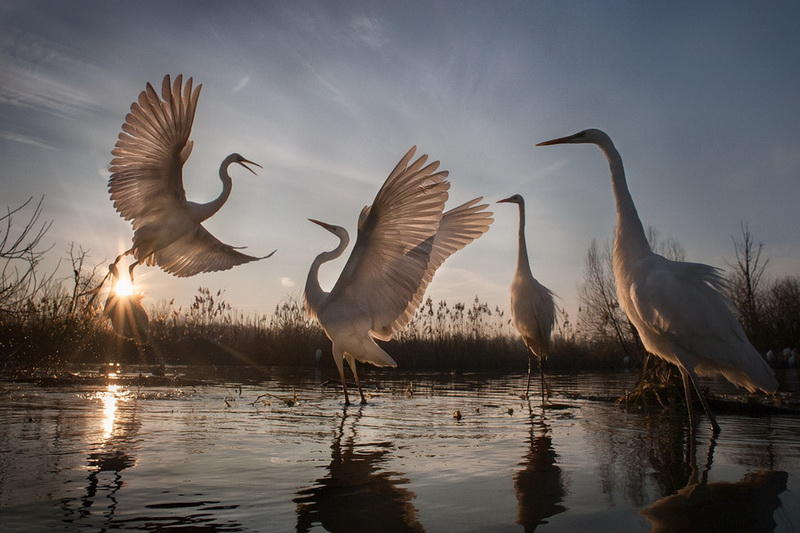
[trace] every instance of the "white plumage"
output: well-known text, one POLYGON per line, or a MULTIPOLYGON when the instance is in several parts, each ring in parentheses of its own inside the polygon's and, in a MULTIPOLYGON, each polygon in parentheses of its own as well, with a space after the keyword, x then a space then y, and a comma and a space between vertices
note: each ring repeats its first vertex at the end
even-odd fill
POLYGON ((114 206, 123 218, 131 221, 134 230, 133 247, 116 258, 115 265, 124 255, 133 254, 136 260, 130 267, 131 275, 136 264, 156 265, 179 278, 205 272, 226 270, 240 264, 264 258, 247 255, 215 238, 200 224, 219 210, 229 197, 233 185, 227 167, 235 163, 254 173, 246 164, 258 165, 237 154, 228 155, 220 165, 219 174, 224 190, 215 200, 204 204, 187 201, 183 185, 182 168, 192 151, 193 142, 189 139, 202 84, 193 89, 191 77, 185 85, 181 74, 172 83, 168 75, 163 78, 161 99, 149 83, 131 106, 131 112, 127 115, 114 150, 110 169, 112 173, 108 187, 114 206))
POLYGON ((678 366, 682 374, 689 412, 692 418, 690 382, 692 382, 715 430, 719 432, 719 427, 696 383, 696 375, 721 375, 733 383, 750 391, 761 390, 770 394, 778 388, 773 372, 748 340, 723 291, 725 283, 720 270, 704 264, 672 261, 652 252, 627 186, 621 158, 609 136, 598 129, 589 129, 570 136, 543 142, 538 146, 567 143, 590 143, 598 146, 609 162, 617 213, 616 232, 613 253, 613 268, 620 305, 638 331, 644 345, 648 351, 678 366))
POLYGON ((529 395, 532 361, 534 357, 538 359, 541 381, 542 402, 545 397, 544 362, 550 353, 551 335, 555 319, 555 306, 552 292, 536 280, 532 274, 527 250, 525 234, 525 208, 523 196, 516 194, 497 203, 516 203, 519 209, 518 250, 517 266, 510 290, 512 320, 529 352, 528 376, 525 397, 529 395))
POLYGON ((333 251, 320 253, 311 264, 305 288, 306 308, 318 321, 332 342, 332 351, 343 386, 345 401, 349 403, 343 368, 343 359, 347 359, 358 387, 362 403, 366 403, 356 371, 356 361, 382 366, 396 367, 396 363, 373 339, 388 340, 409 321, 420 304, 426 288, 436 271, 446 258, 485 233, 493 220, 478 197, 443 214, 444 205, 448 197, 447 171, 438 171, 439 161, 426 165, 426 154, 409 164, 415 152, 415 146, 400 160, 379 191, 372 205, 363 208, 359 217, 357 241, 337 282, 330 292, 324 292, 319 285, 318 274, 320 265, 341 256, 349 242, 349 235, 345 228, 310 219, 339 237, 340 243, 333 251))

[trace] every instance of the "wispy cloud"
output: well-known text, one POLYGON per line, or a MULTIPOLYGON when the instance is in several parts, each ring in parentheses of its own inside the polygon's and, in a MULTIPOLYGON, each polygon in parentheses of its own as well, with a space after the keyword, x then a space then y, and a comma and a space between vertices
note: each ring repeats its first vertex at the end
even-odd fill
POLYGON ((352 19, 351 26, 354 38, 372 48, 380 48, 389 41, 385 35, 384 27, 380 20, 372 17, 362 16, 357 16, 352 19))
POLYGON ((280 280, 281 285, 284 287, 290 288, 295 286, 296 285, 294 281, 289 277, 281 277, 280 280))
POLYGON ((251 79, 251 75, 247 74, 237 82, 235 86, 232 89, 232 93, 237 93, 243 89, 244 87, 248 85, 251 79))
POLYGON ((55 150, 55 147, 38 138, 13 132, 4 131, 0 131, 0 138, 7 141, 28 145, 49 150, 55 150))

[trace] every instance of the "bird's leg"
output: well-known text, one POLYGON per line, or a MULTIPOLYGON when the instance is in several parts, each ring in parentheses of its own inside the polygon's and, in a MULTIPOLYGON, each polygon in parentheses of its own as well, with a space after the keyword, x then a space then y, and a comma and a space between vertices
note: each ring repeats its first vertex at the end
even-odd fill
MULTIPOLYGON (((709 406, 706 399, 697 385, 696 381, 693 375, 689 375, 687 370, 687 376, 694 386, 696 392, 706 413, 710 420, 715 436, 720 433, 721 429, 718 423, 717 424, 716 418, 709 406)), ((683 385, 686 386, 686 383, 683 385)))
POLYGON ((359 378, 357 372, 356 361, 352 356, 348 356, 347 360, 353 374, 360 396, 362 405, 367 404, 367 402, 363 393, 359 378))
POLYGON ((544 373, 544 357, 542 356, 538 358, 539 364, 540 375, 541 387, 542 403, 544 406, 546 399, 545 394, 549 400, 549 392, 546 387, 544 373))
POLYGON ((527 382, 525 394, 525 398, 529 397, 530 384, 531 380, 532 368, 532 355, 529 351, 528 356, 528 365, 527 382))
POLYGON ((683 384, 685 395, 685 400, 689 417, 689 424, 690 432, 693 433, 694 423, 693 401, 691 396, 691 392, 690 379, 688 372, 684 369, 680 368, 683 384))
POLYGON ((350 405, 347 388, 343 365, 343 354, 334 347, 333 352, 334 359, 340 376, 340 380, 342 385, 345 398, 345 405, 350 405))
POLYGON ((131 284, 133 284, 134 279, 133 275, 133 271, 135 267, 139 264, 138 260, 132 263, 129 267, 129 276, 131 284))

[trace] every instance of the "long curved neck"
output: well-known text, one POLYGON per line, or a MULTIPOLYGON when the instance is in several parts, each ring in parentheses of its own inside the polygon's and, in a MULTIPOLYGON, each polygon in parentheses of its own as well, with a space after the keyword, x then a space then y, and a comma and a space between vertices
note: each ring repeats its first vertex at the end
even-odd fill
POLYGON ((209 218, 217 212, 222 207, 229 197, 232 189, 232 180, 228 173, 228 168, 233 162, 232 158, 228 157, 220 164, 219 175, 223 185, 223 189, 217 198, 207 203, 198 205, 196 212, 200 222, 209 218))
POLYGON ((338 235, 340 239, 338 246, 333 250, 320 253, 313 261, 308 274, 305 289, 305 298, 312 309, 317 315, 327 296, 319 284, 318 275, 319 269, 322 264, 333 260, 341 256, 349 243, 349 236, 345 230, 342 236, 338 235))
POLYGON ((611 174, 613 191, 616 203, 616 224, 614 253, 620 259, 635 259, 651 251, 648 241, 634 203, 629 191, 627 184, 622 160, 612 141, 609 139, 597 144, 608 160, 611 174))
POLYGON ((518 203, 519 211, 518 245, 518 250, 517 273, 531 275, 531 270, 527 250, 525 234, 525 225, 526 221, 525 214, 525 207, 523 202, 518 203))

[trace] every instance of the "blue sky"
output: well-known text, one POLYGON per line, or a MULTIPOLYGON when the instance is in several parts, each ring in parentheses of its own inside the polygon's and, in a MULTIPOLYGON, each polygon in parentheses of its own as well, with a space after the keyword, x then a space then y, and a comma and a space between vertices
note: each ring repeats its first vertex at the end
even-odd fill
MULTIPOLYGON (((111 258, 130 244, 130 226, 116 214, 106 194, 107 164, 124 115, 146 81, 158 82, 165 73, 190 75, 204 85, 193 130, 195 148, 183 175, 188 198, 202 203, 219 193, 218 164, 228 154, 236 151, 265 166, 258 177, 234 170, 234 190, 226 206, 205 225, 221 240, 263 254, 277 248, 275 257, 228 271, 179 280, 153 268, 137 270, 151 302, 171 298, 186 304, 199 285, 226 289, 227 298, 242 311, 268 311, 289 294, 299 295, 314 255, 335 245, 331 235, 305 220, 310 217, 345 226, 354 234, 359 208, 370 202, 392 166, 414 144, 451 170, 451 206, 482 194, 493 201, 518 192, 526 197, 528 243, 535 276, 561 296, 561 304, 574 313, 585 251, 592 238, 609 239, 615 219, 607 166, 595 148, 580 146, 533 148, 535 142, 596 126, 613 137, 625 161, 629 184, 643 221, 684 244, 689 259, 722 266, 732 257, 731 237, 744 220, 765 245, 772 274, 800 273, 800 149, 798 91, 800 84, 800 5, 792 2, 362 2, 57 2, 0 0, 0 197, 5 206, 45 193, 45 213, 56 222, 47 238, 62 252, 71 240, 89 249, 95 258, 111 258)), ((517 212, 503 204, 495 206, 496 222, 487 235, 446 262, 429 289, 429 295, 454 301, 479 297, 507 307, 507 289, 515 265, 517 212)), ((323 285, 330 288, 347 256, 321 270, 323 285)))

